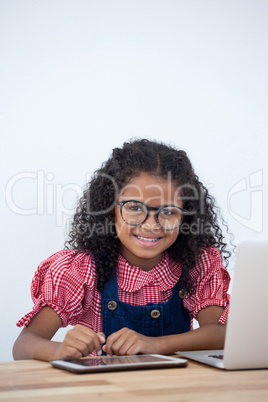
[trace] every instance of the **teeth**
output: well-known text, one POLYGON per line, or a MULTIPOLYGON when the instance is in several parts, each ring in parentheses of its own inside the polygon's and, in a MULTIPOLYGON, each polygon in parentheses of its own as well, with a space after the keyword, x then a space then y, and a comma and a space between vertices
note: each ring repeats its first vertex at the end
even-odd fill
POLYGON ((136 236, 138 239, 147 241, 151 242, 155 242, 159 240, 159 238, 149 239, 151 238, 145 238, 140 236, 136 236))

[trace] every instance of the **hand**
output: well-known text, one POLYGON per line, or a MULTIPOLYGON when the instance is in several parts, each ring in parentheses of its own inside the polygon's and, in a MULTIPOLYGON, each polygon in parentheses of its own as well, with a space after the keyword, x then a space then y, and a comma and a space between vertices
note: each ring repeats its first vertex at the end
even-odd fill
POLYGON ((158 344, 157 337, 147 337, 127 328, 122 328, 122 329, 110 335, 107 339, 106 343, 103 347, 103 350, 109 355, 115 354, 116 355, 134 355, 139 353, 144 354, 157 353, 157 348, 158 344))
POLYGON ((69 356, 80 358, 89 354, 94 350, 100 355, 102 353, 101 348, 101 344, 105 342, 105 336, 102 332, 96 333, 92 330, 82 325, 78 324, 75 327, 67 332, 64 339, 62 343, 60 343, 57 352, 57 359, 60 359, 69 356))

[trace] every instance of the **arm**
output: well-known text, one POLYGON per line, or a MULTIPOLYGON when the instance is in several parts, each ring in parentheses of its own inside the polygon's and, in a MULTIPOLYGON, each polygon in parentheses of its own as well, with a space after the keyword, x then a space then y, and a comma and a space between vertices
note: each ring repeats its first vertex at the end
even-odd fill
POLYGON ((168 354, 178 350, 190 350, 223 349, 224 345, 226 326, 221 324, 218 322, 223 312, 224 308, 216 306, 209 306, 200 311, 197 316, 200 327, 195 330, 184 333, 183 334, 161 337, 159 344, 163 354, 168 354))
POLYGON ((15 360, 28 359, 35 359, 49 361, 62 358, 66 356, 80 357, 85 356, 92 352, 95 348, 97 352, 101 350, 101 343, 105 342, 104 334, 100 333, 97 334, 90 329, 78 324, 71 330, 67 332, 63 342, 55 342, 50 340, 61 326, 61 319, 57 313, 50 307, 44 307, 31 321, 29 325, 25 328, 22 331, 15 342, 13 348, 13 356, 15 360))
POLYGON ((148 337, 141 335, 134 331, 124 328, 108 337, 106 344, 103 348, 108 354, 114 353, 118 355, 143 353, 144 354, 152 353, 171 354, 178 350, 218 349, 222 349, 224 345, 225 333, 225 325, 218 324, 218 321, 223 311, 223 307, 213 306, 209 306, 200 311, 197 317, 200 327, 195 330, 180 334, 160 337, 148 337))

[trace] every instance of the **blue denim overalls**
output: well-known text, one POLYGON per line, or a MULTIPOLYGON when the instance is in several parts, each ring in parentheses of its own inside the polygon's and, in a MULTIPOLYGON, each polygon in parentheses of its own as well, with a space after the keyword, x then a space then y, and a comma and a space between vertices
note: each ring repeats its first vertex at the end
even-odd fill
POLYGON ((102 302, 102 330, 107 338, 111 334, 119 330, 124 327, 126 327, 146 336, 159 336, 183 333, 189 331, 191 322, 188 310, 183 305, 182 300, 186 293, 181 287, 180 281, 172 288, 173 294, 167 302, 157 303, 149 303, 145 306, 134 306, 118 300, 118 291, 117 278, 116 274, 110 281, 105 283, 105 287, 101 294, 102 302))

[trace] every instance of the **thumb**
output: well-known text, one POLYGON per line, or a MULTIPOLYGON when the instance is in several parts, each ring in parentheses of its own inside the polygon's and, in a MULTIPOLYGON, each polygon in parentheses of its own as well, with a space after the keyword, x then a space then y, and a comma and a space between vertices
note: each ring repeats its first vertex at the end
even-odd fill
POLYGON ((102 332, 98 332, 97 335, 99 339, 101 344, 105 343, 106 339, 105 338, 105 334, 102 332))

